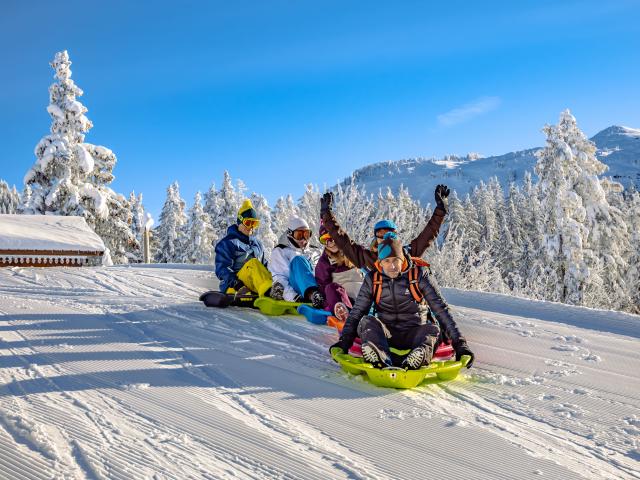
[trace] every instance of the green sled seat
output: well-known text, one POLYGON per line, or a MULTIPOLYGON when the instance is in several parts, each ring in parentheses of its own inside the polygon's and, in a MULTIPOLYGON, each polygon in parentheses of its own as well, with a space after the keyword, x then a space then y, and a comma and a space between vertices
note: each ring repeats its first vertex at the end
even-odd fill
POLYGON ((288 314, 295 315, 300 315, 296 309, 301 305, 305 305, 302 303, 294 302, 290 302, 282 300, 275 300, 269 297, 258 297, 254 303, 254 307, 258 308, 261 312, 267 315, 276 316, 288 314))
MULTIPOLYGON (((400 368, 390 368, 380 369, 367 362, 362 358, 343 353, 338 349, 334 349, 331 353, 334 360, 339 363, 343 370, 352 374, 363 374, 372 383, 377 386, 401 389, 409 389, 417 386, 426 380, 435 383, 452 380, 457 377, 460 370, 467 365, 472 357, 464 355, 460 360, 433 361, 428 365, 416 370, 407 370, 400 368)), ((410 350, 399 350, 391 348, 393 352, 400 355, 406 355, 410 350)))

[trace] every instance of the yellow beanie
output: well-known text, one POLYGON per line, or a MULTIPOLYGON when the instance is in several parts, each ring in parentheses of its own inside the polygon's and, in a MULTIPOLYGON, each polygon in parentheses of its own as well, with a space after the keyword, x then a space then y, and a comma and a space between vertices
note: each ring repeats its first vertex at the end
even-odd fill
POLYGON ((242 204, 238 212, 237 224, 240 224, 244 218, 259 219, 256 211, 253 207, 252 203, 250 199, 245 199, 242 204))

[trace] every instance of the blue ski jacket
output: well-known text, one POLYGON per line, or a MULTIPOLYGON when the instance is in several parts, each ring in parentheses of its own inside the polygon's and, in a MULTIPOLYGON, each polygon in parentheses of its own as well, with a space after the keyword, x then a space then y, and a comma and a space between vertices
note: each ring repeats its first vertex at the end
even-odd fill
POLYGON ((220 291, 226 292, 228 288, 232 287, 238 282, 237 273, 250 258, 256 258, 262 263, 267 266, 262 243, 256 238, 247 236, 239 231, 237 225, 230 225, 227 230, 227 235, 218 242, 215 247, 215 272, 220 281, 220 291))

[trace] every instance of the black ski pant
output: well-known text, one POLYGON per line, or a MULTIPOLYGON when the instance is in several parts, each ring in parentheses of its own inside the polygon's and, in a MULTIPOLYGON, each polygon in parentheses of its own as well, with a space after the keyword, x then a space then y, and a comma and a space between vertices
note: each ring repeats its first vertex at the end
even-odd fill
POLYGON ((424 347, 427 351, 426 362, 430 361, 435 351, 436 345, 439 339, 440 330, 437 324, 429 323, 407 328, 402 330, 391 328, 384 324, 376 316, 370 315, 366 315, 361 320, 358 325, 357 331, 362 343, 371 342, 388 355, 392 360, 394 366, 399 366, 406 355, 400 356, 390 351, 390 347, 402 350, 410 350, 420 346, 424 347))

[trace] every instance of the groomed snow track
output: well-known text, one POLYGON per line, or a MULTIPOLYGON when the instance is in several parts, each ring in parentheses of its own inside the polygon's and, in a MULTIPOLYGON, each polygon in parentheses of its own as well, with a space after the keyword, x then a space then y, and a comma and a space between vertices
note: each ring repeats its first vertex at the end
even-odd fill
POLYGON ((453 382, 427 385, 408 391, 383 390, 342 372, 328 357, 327 347, 337 339, 334 331, 294 317, 267 318, 255 310, 209 310, 197 302, 198 294, 217 285, 208 267, 166 266, 97 268, 0 269, 0 479, 213 479, 226 478, 341 479, 467 478, 482 479, 545 478, 640 478, 640 317, 513 298, 508 296, 443 289, 461 328, 477 356, 476 365, 453 382))

